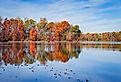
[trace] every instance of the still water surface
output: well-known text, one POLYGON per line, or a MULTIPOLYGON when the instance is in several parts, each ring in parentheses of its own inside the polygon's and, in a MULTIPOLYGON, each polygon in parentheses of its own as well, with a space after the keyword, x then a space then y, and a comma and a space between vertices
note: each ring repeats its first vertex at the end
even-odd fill
POLYGON ((35 42, 32 42, 28 43, 12 43, 6 44, 0 43, 0 82, 121 82, 121 44, 95 44, 87 43, 89 44, 77 43, 58 43, 46 44, 42 43, 36 44, 35 42))

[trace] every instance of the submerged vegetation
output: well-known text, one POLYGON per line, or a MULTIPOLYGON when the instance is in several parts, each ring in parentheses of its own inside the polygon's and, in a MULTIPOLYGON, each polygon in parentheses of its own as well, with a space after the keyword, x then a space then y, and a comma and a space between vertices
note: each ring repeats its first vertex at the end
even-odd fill
POLYGON ((18 17, 14 19, 13 18, 9 19, 2 20, 1 16, 0 18, 0 40, 1 42, 10 41, 121 41, 121 31, 117 32, 113 32, 99 33, 92 33, 82 34, 81 30, 80 30, 78 25, 73 25, 68 22, 69 21, 52 22, 48 22, 46 18, 40 18, 40 20, 41 21, 37 22, 33 19, 30 19, 26 18, 23 20, 18 17))

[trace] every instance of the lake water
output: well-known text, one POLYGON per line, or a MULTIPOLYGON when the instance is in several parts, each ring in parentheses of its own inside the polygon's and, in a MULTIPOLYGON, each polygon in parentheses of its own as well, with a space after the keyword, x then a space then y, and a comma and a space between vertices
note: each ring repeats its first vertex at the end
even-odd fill
POLYGON ((52 44, 44 43, 40 43, 30 42, 28 43, 0 43, 0 82, 121 82, 121 44, 110 44, 106 43, 101 44, 81 43, 50 43, 52 44))

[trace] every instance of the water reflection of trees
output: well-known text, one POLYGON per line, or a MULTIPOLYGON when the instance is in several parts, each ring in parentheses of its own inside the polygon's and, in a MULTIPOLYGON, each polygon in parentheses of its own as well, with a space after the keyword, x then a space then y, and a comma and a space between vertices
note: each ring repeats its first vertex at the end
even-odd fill
POLYGON ((35 42, 31 42, 29 43, 20 43, 4 44, 0 44, 0 61, 6 64, 7 66, 7 64, 11 64, 20 65, 21 63, 30 64, 34 63, 34 62, 38 61, 42 64, 46 64, 47 61, 59 61, 64 63, 68 61, 69 59, 74 58, 78 58, 82 48, 99 48, 109 50, 117 51, 121 51, 121 44, 87 44, 71 43, 61 43, 45 44, 44 43, 36 44, 35 42))
POLYGON ((31 64, 37 61, 38 61, 42 64, 46 64, 47 61, 60 61, 64 63, 68 61, 69 59, 74 58, 78 58, 81 51, 80 45, 77 43, 62 43, 46 44, 42 44, 42 43, 38 45, 34 42, 29 42, 31 43, 13 43, 8 45, 4 45, 0 44, 0 61, 7 65, 8 64, 12 64, 19 65, 23 63, 27 64, 31 64))
POLYGON ((121 51, 121 44, 81 44, 80 47, 87 48, 98 48, 107 50, 120 51, 121 51))

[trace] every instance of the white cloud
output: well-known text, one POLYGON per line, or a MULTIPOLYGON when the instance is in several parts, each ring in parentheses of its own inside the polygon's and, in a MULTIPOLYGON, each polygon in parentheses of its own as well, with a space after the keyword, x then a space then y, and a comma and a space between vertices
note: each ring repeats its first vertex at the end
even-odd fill
MULTIPOLYGON (((46 17, 49 21, 53 21, 68 20, 70 23, 75 24, 79 24, 83 32, 96 32, 113 31, 119 31, 121 26, 121 19, 119 18, 111 19, 113 20, 109 19, 108 20, 108 16, 112 16, 112 14, 110 13, 104 13, 102 12, 109 11, 117 9, 116 8, 109 6, 111 7, 104 8, 98 7, 101 5, 105 3, 109 2, 109 0, 92 0, 86 1, 80 0, 82 1, 68 0, 61 0, 51 3, 43 4, 35 3, 23 2, 20 0, 5 0, 7 1, 2 0, 0 4, 0 12, 2 17, 14 17, 19 16, 23 18, 28 17, 28 18, 32 18, 38 21, 39 21, 39 18, 44 17, 46 17)), ((117 8, 120 9, 120 7, 117 8)))

